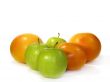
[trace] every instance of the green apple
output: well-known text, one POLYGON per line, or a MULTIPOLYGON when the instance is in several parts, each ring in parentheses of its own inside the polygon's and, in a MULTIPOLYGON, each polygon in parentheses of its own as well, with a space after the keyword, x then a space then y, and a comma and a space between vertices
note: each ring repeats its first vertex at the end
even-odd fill
POLYGON ((59 37, 60 35, 58 32, 58 37, 53 37, 49 38, 47 42, 46 43, 48 47, 57 47, 62 43, 66 42, 67 41, 59 37))
POLYGON ((38 56, 43 49, 46 48, 47 48, 47 46, 43 44, 34 44, 36 43, 29 45, 27 49, 26 48, 25 56, 26 64, 31 68, 35 70, 39 70, 37 69, 37 65, 38 61, 37 63, 38 56))
POLYGON ((47 49, 42 50, 42 51, 39 56, 38 59, 38 69, 41 74, 46 77, 51 78, 57 78, 61 76, 66 70, 67 66, 67 58, 65 54, 63 53, 64 52, 59 49, 51 48, 49 48, 47 49))

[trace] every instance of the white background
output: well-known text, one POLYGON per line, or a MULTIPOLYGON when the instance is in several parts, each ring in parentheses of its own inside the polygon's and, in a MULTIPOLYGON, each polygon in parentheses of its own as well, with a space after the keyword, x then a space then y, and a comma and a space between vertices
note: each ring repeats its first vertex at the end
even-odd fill
POLYGON ((101 82, 109 82, 110 78, 110 29, 109 31, 110 25, 110 1, 108 0, 0 0, 0 82, 52 82, 101 82), (15 61, 12 57, 10 53, 10 44, 14 37, 20 34, 25 33, 32 33, 36 34, 41 37, 44 42, 46 42, 46 41, 49 37, 56 36, 57 36, 58 31, 60 33, 62 38, 64 38, 68 41, 72 35, 73 35, 80 32, 89 32, 93 33, 97 35, 101 41, 102 45, 102 50, 99 57, 97 59, 90 63, 84 66, 81 70, 69 72, 67 72, 61 77, 57 79, 50 79, 42 77, 41 75, 34 71, 33 71, 25 65, 20 64, 15 61))

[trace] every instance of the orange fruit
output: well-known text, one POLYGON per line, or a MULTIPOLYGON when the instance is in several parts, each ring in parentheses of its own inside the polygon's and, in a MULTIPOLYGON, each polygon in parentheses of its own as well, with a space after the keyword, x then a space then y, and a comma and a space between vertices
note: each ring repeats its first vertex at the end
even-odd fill
POLYGON ((62 43, 59 47, 60 49, 64 51, 67 57, 68 61, 67 70, 77 70, 84 66, 84 65, 86 62, 86 56, 85 52, 79 45, 71 43, 62 43))
POLYGON ((95 59, 95 57, 96 59, 99 54, 101 50, 101 43, 99 39, 98 40, 97 36, 91 33, 79 33, 74 36, 72 36, 69 42, 72 43, 78 44, 79 45, 85 50, 87 58, 87 62, 89 62, 95 59))
POLYGON ((37 35, 26 33, 28 34, 22 34, 16 37, 15 37, 10 46, 10 51, 15 60, 19 61, 17 62, 25 63, 25 58, 24 57, 25 51, 28 46, 33 43, 42 43, 42 41, 37 35))

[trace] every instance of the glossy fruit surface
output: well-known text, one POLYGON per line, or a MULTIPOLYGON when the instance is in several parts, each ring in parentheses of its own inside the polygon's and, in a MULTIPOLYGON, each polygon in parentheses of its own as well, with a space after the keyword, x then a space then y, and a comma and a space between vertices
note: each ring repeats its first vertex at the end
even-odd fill
POLYGON ((38 62, 38 69, 41 74, 46 77, 51 78, 57 78, 61 76, 66 70, 67 66, 67 59, 64 53, 62 53, 64 52, 58 49, 52 48, 50 49, 46 49, 40 53, 42 54, 39 55, 38 62))
POLYGON ((58 37, 52 37, 48 39, 47 43, 46 43, 48 47, 56 47, 65 42, 67 42, 63 39, 58 37))
POLYGON ((87 61, 88 62, 89 62, 95 59, 99 54, 101 50, 101 44, 100 40, 96 37, 97 36, 91 33, 80 33, 76 34, 74 37, 73 35, 69 42, 72 43, 74 43, 80 45, 82 47, 84 47, 82 48, 86 51, 87 61))
POLYGON ((19 61, 17 62, 25 63, 25 58, 24 57, 25 51, 28 46, 33 43, 42 43, 42 41, 37 35, 31 34, 23 34, 21 35, 20 35, 16 37, 15 37, 10 46, 10 51, 15 60, 19 61))
POLYGON ((79 45, 71 43, 64 43, 58 47, 63 50, 65 53, 68 59, 68 63, 67 70, 75 70, 80 69, 83 65, 84 67, 84 65, 86 62, 86 57, 85 52, 79 45))
POLYGON ((31 68, 35 70, 38 70, 38 65, 37 67, 38 61, 38 57, 42 50, 46 48, 47 48, 47 46, 43 44, 35 44, 37 43, 29 45, 27 49, 26 48, 25 56, 25 60, 27 65, 31 68))

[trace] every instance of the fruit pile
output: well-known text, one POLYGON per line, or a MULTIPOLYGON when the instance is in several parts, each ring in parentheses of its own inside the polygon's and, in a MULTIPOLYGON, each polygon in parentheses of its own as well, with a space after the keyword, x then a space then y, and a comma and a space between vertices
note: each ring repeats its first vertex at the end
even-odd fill
POLYGON ((71 37, 71 38, 68 42, 65 40, 59 37, 59 35, 58 33, 58 37, 52 37, 44 44, 40 37, 36 35, 32 34, 23 34, 16 37, 12 42, 10 46, 10 51, 15 60, 16 60, 21 63, 25 63, 31 68, 34 70, 38 71, 44 76, 50 78, 57 78, 61 76, 65 71, 70 70, 77 70, 84 66, 84 64, 90 62, 96 58, 99 54, 101 50, 101 43, 99 39, 94 34, 90 33, 79 33, 75 35, 71 37))

